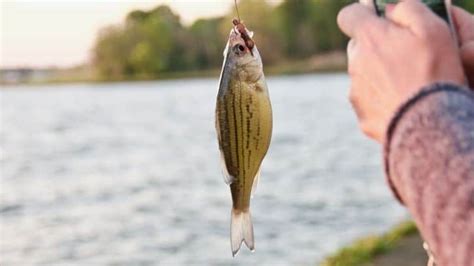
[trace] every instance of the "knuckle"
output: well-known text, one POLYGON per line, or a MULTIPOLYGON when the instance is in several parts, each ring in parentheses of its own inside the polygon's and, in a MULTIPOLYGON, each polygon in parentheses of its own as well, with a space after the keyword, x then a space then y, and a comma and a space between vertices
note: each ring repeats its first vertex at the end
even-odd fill
POLYGON ((362 120, 364 116, 360 102, 359 96, 358 96, 357 92, 353 89, 352 88, 349 94, 349 101, 355 113, 359 120, 362 120))
POLYGON ((354 89, 351 89, 349 93, 348 99, 349 97, 349 102, 350 102, 352 106, 356 106, 357 100, 356 93, 355 95, 354 89))
POLYGON ((370 125, 370 123, 366 121, 362 121, 360 124, 360 128, 363 133, 367 136, 371 138, 375 138, 377 135, 375 131, 374 132, 374 127, 370 125))
POLYGON ((367 135, 371 135, 371 128, 368 124, 367 121, 363 120, 364 121, 360 121, 359 126, 362 132, 367 135))
POLYGON ((351 103, 355 104, 357 102, 358 94, 357 87, 355 85, 356 83, 353 77, 353 80, 349 91, 349 95, 348 96, 351 103))

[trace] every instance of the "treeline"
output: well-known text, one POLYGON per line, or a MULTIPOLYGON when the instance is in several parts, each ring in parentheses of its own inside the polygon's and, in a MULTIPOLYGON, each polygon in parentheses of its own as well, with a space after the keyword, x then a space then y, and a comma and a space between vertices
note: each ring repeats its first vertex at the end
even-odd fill
MULTIPOLYGON (((110 26, 101 30, 97 38, 93 53, 93 62, 102 78, 107 79, 142 78, 159 77, 161 73, 219 68, 223 59, 222 53, 230 30, 232 26, 231 20, 236 16, 233 8, 223 17, 196 20, 190 27, 183 26, 178 15, 166 6, 160 6, 149 11, 136 10, 128 14, 123 24, 110 26)), ((241 17, 249 29, 255 32, 254 38, 266 64, 271 64, 290 58, 303 58, 310 55, 336 49, 343 49, 346 40, 337 27, 335 18, 339 9, 351 0, 286 0, 276 6, 262 0, 240 0, 238 6, 241 17)))
MULTIPOLYGON (((179 16, 166 6, 162 5, 148 11, 137 10, 129 13, 123 24, 110 26, 101 30, 97 38, 93 51, 93 64, 102 79, 155 78, 167 73, 185 71, 213 69, 219 68, 223 59, 222 52, 232 25, 231 20, 236 16, 233 7, 226 16, 207 19, 199 19, 187 28, 182 24, 179 16)), ((347 40, 337 27, 336 18, 339 9, 355 0, 285 0, 275 6, 264 0, 241 0, 238 5, 241 17, 249 29, 255 32, 254 38, 266 65, 276 64, 291 59, 300 59, 316 54, 345 49, 347 40)), ((459 0, 458 3, 474 11, 473 0, 459 0)))

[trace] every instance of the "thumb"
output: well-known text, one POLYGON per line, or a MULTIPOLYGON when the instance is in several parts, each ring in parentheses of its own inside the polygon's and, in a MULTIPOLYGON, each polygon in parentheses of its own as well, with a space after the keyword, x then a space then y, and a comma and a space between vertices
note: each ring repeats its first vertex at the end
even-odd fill
POLYGON ((455 27, 457 31, 461 47, 465 43, 472 41, 474 41, 474 15, 473 15, 466 11, 458 7, 453 6, 451 10, 452 10, 453 20, 455 27))
POLYGON ((424 4, 418 0, 405 0, 400 2, 393 8, 388 9, 386 16, 393 22, 403 27, 408 28, 413 32, 418 35, 426 35, 427 31, 431 31, 439 29, 440 23, 447 24, 433 12, 424 4))

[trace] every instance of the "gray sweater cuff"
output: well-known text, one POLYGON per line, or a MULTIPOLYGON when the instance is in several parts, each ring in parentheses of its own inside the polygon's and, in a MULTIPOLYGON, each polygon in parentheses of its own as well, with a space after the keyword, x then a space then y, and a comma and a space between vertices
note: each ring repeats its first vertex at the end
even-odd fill
MULTIPOLYGON (((445 133, 448 134, 449 128, 442 127, 448 127, 453 119, 449 114, 452 111, 451 116, 464 115, 469 116, 465 121, 474 121, 474 94, 468 89, 453 84, 445 83, 436 83, 424 88, 401 106, 395 114, 391 121, 387 130, 384 151, 384 162, 387 181, 396 198, 405 205, 400 188, 397 188, 393 180, 391 165, 400 158, 392 158, 393 149, 412 149, 415 153, 416 147, 401 147, 399 139, 394 147, 392 141, 395 135, 401 134, 408 138, 414 134, 409 133, 417 130, 425 131, 438 130, 441 134, 445 133), (472 103, 468 108, 466 103, 472 103)), ((437 138, 431 138, 429 133, 424 137, 420 139, 420 134, 416 134, 419 140, 428 143, 443 140, 443 137, 437 138)), ((421 132, 422 137, 424 132, 421 132)))

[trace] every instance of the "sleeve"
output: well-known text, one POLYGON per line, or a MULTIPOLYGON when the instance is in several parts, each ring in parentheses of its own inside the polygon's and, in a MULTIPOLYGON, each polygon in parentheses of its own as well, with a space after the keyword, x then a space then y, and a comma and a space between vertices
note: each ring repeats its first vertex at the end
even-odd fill
POLYGON ((412 98, 401 107, 390 123, 385 143, 385 168, 389 184, 395 195, 409 210, 416 222, 425 240, 429 245, 438 265, 448 266, 453 265, 474 265, 474 93, 465 88, 450 84, 438 83, 424 89, 412 98))

